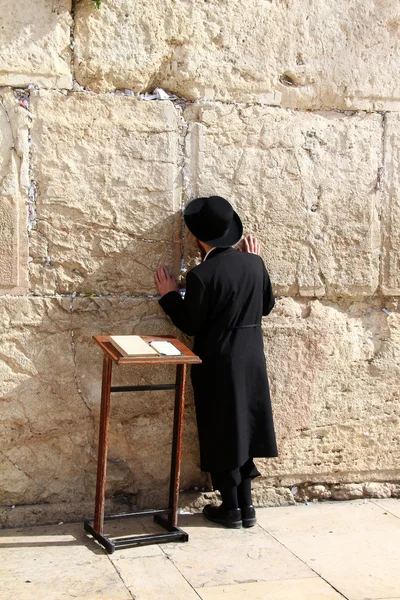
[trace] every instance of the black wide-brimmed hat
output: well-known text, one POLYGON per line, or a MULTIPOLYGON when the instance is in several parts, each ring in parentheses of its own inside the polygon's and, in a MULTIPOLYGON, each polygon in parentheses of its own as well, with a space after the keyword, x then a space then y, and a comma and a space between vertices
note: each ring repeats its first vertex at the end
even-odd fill
POLYGON ((235 244, 242 238, 243 228, 240 218, 226 199, 218 196, 212 196, 193 199, 184 210, 184 219, 188 228, 195 237, 201 241, 213 247, 227 247, 235 244))

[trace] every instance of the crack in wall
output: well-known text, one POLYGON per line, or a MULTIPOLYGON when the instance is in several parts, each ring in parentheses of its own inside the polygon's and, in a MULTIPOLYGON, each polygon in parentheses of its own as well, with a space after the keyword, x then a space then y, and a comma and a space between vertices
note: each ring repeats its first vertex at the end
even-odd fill
POLYGON ((186 145, 189 132, 189 125, 185 119, 185 114, 186 103, 178 103, 175 107, 181 123, 180 140, 180 158, 178 168, 180 170, 181 184, 180 207, 180 218, 181 222, 180 235, 180 276, 183 277, 187 270, 185 266, 185 231, 184 212, 188 196, 188 187, 186 168, 186 145))
POLYGON ((1 145, 5 152, 0 160, 0 171, 5 174, 0 180, 1 207, 0 211, 1 249, 4 254, 4 262, 1 266, 0 274, 1 284, 8 290, 13 288, 18 290, 20 286, 24 288, 21 275, 23 249, 21 252, 22 220, 19 192, 24 189, 23 173, 24 159, 23 142, 19 138, 16 122, 11 117, 10 113, 14 112, 16 108, 9 96, 16 97, 22 103, 18 96, 19 90, 14 90, 13 95, 11 90, 6 90, 5 94, 0 99, 1 112, 5 118, 7 134, 0 136, 1 145))
MULTIPOLYGON (((30 292, 27 295, 28 297, 50 299, 60 299, 64 298, 72 300, 75 298, 86 298, 88 299, 93 298, 116 299, 127 300, 125 299, 139 300, 158 299, 161 297, 156 294, 141 295, 122 293, 124 294, 102 293, 84 293, 86 292, 78 293, 74 291, 72 292, 50 294, 45 294, 30 292)), ((0 297, 8 297, 7 293, 1 294, 0 292, 0 297)), ((70 307, 72 307, 71 303, 70 307)))
POLYGON ((383 279, 384 275, 383 271, 384 267, 383 261, 385 236, 385 225, 384 220, 385 216, 384 212, 385 194, 385 179, 386 149, 386 125, 387 123, 386 112, 379 112, 382 118, 381 129, 381 164, 377 170, 375 191, 376 189, 376 200, 374 207, 377 217, 377 223, 379 239, 378 260, 378 284, 375 293, 382 298, 383 279))
POLYGON ((379 262, 379 294, 383 303, 385 296, 383 290, 385 277, 389 281, 391 267, 390 264, 390 256, 393 248, 391 232, 392 222, 392 207, 390 199, 393 194, 392 183, 392 165, 387 163, 387 141, 388 115, 391 113, 385 112, 383 115, 382 138, 382 152, 383 156, 382 161, 382 171, 381 178, 382 182, 381 187, 381 236, 379 262))
MULTIPOLYGON (((32 239, 31 232, 37 228, 37 199, 38 187, 33 175, 33 160, 34 162, 33 151, 32 136, 30 130, 32 126, 33 119, 30 110, 30 93, 29 91, 26 98, 27 104, 29 128, 28 141, 28 170, 29 186, 26 201, 28 210, 27 223, 28 247, 28 263, 27 267, 28 271, 28 289, 30 292, 31 286, 31 264, 34 260, 29 253, 29 249, 32 245, 32 239)), ((28 86, 28 91, 32 86, 28 86)))
POLYGON ((70 42, 69 46, 71 51, 70 62, 70 66, 73 84, 77 84, 75 77, 75 50, 74 52, 75 42, 74 36, 75 34, 75 20, 76 12, 77 0, 72 0, 71 5, 71 15, 70 38, 70 42))
POLYGON ((44 491, 44 487, 42 484, 41 486, 36 483, 32 476, 28 473, 21 467, 11 459, 9 457, 6 453, 0 450, 0 456, 4 457, 4 459, 10 463, 13 467, 19 471, 32 482, 35 486, 39 495, 44 491))
POLYGON ((71 299, 69 309, 71 320, 70 319, 71 343, 70 342, 71 348, 72 356, 74 367, 74 381, 75 385, 78 395, 82 401, 86 408, 88 412, 92 422, 93 436, 95 435, 95 420, 94 415, 88 403, 85 398, 80 386, 78 378, 78 369, 77 365, 76 356, 75 335, 73 325, 73 301, 76 296, 72 295, 68 297, 72 298, 71 299))
MULTIPOLYGON (((338 295, 322 296, 317 295, 313 296, 306 296, 298 294, 286 295, 281 293, 276 296, 276 301, 291 299, 298 301, 302 303, 303 301, 318 302, 330 304, 335 304, 335 308, 341 311, 340 305, 344 304, 349 306, 359 302, 371 304, 371 308, 382 310, 381 304, 386 302, 395 304, 399 301, 399 297, 391 294, 371 295, 344 296, 339 294, 338 295), (378 306, 374 306, 377 301, 382 303, 378 306)), ((74 293, 74 298, 100 299, 143 300, 159 300, 160 294, 143 294, 145 295, 123 293, 119 294, 107 293, 71 292, 47 294, 28 292, 27 297, 32 298, 55 299, 53 300, 65 298, 70 299, 74 293)), ((0 298, 9 298, 8 292, 0 293, 0 298)), ((388 316, 395 311, 389 311, 388 316)))
POLYGON ((74 337, 74 332, 75 331, 71 330, 71 340, 72 338, 71 345, 72 354, 74 365, 74 381, 76 388, 78 394, 86 408, 89 414, 92 419, 93 424, 93 428, 95 428, 94 420, 94 416, 92 411, 89 405, 85 399, 79 384, 77 372, 76 351, 74 337))
MULTIPOLYGON (((9 130, 11 135, 12 140, 12 144, 10 149, 11 153, 15 152, 16 154, 17 147, 16 141, 15 139, 14 132, 10 119, 9 113, 3 101, 1 99, 0 101, 0 105, 3 109, 6 120, 9 126, 9 130)), ((5 175, 1 181, 0 182, 0 186, 3 182, 5 178, 6 179, 7 175, 6 173, 5 175)))

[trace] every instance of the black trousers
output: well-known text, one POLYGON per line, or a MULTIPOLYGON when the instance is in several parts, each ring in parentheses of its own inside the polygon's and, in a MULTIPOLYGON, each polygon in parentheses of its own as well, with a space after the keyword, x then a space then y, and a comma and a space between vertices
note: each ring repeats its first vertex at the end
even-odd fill
POLYGON ((219 490, 240 485, 244 480, 249 478, 253 479, 261 475, 254 463, 252 457, 243 465, 230 470, 210 473, 214 490, 219 490))

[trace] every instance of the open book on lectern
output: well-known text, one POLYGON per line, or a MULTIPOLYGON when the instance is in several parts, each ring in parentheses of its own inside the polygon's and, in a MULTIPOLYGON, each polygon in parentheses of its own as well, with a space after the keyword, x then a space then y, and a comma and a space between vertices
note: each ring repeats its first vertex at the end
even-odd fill
POLYGON ((171 342, 155 340, 148 342, 138 335, 121 335, 117 336, 110 336, 110 340, 113 346, 125 357, 132 357, 143 358, 161 356, 177 356, 183 354, 171 342))

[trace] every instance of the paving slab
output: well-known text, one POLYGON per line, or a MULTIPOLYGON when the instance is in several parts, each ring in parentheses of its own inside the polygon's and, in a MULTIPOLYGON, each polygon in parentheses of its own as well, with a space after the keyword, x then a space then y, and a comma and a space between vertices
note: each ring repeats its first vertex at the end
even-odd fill
POLYGON ((82 524, 63 524, 22 529, 4 530, 0 533, 0 579, 1 583, 0 600, 31 600, 35 598, 39 600, 66 600, 72 598, 83 600, 129 600, 131 596, 109 558, 98 546, 93 546, 91 540, 86 539, 82 524))
POLYGON ((291 511, 284 509, 266 509, 259 511, 258 521, 263 528, 350 600, 380 599, 385 596, 394 597, 400 589, 400 572, 398 568, 400 561, 400 547, 398 541, 400 534, 400 520, 386 510, 372 502, 357 502, 312 504, 294 507, 291 511))
POLYGON ((127 558, 123 556, 125 551, 123 550, 110 557, 124 583, 128 588, 135 600, 198 600, 198 595, 184 578, 176 567, 166 555, 141 558, 127 558))
POLYGON ((391 498, 386 498, 384 499, 379 499, 373 500, 373 503, 387 511, 393 515, 399 518, 400 518, 400 501, 399 499, 391 498))
POLYGON ((206 521, 201 514, 180 517, 179 524, 181 528, 189 534, 189 544, 169 544, 164 546, 164 551, 191 585, 196 588, 200 588, 204 586, 227 585, 252 581, 267 581, 283 579, 295 579, 313 577, 314 572, 260 527, 237 530, 227 529, 206 521))
POLYGON ((199 588, 196 591, 203 600, 241 600, 245 598, 249 600, 300 600, 304 599, 311 600, 343 600, 343 596, 337 593, 331 586, 317 576, 312 578, 298 579, 267 582, 255 582, 233 585, 227 585, 199 588))
MULTIPOLYGON (((120 549, 109 557, 125 586, 136 600, 198 600, 198 596, 179 571, 164 553, 163 549, 164 545, 153 545, 120 549)), ((145 518, 130 518, 105 522, 105 534, 112 538, 116 538, 131 535, 142 535, 148 533, 158 533, 166 531, 154 522, 153 517, 145 518)))
MULTIPOLYGON (((398 543, 400 527, 400 499, 377 499, 372 501, 327 502, 287 507, 258 509, 258 526, 247 530, 229 530, 204 520, 202 515, 180 514, 179 525, 189 533, 189 543, 155 545, 118 550, 110 556, 85 532, 81 523, 2 530, 0 534, 0 600, 70 600, 133 600, 196 600, 240 600, 340 600, 399 600, 400 580, 398 569, 400 550, 398 543)), ((106 521, 105 534, 114 537, 158 531, 159 527, 149 518, 106 521)))

